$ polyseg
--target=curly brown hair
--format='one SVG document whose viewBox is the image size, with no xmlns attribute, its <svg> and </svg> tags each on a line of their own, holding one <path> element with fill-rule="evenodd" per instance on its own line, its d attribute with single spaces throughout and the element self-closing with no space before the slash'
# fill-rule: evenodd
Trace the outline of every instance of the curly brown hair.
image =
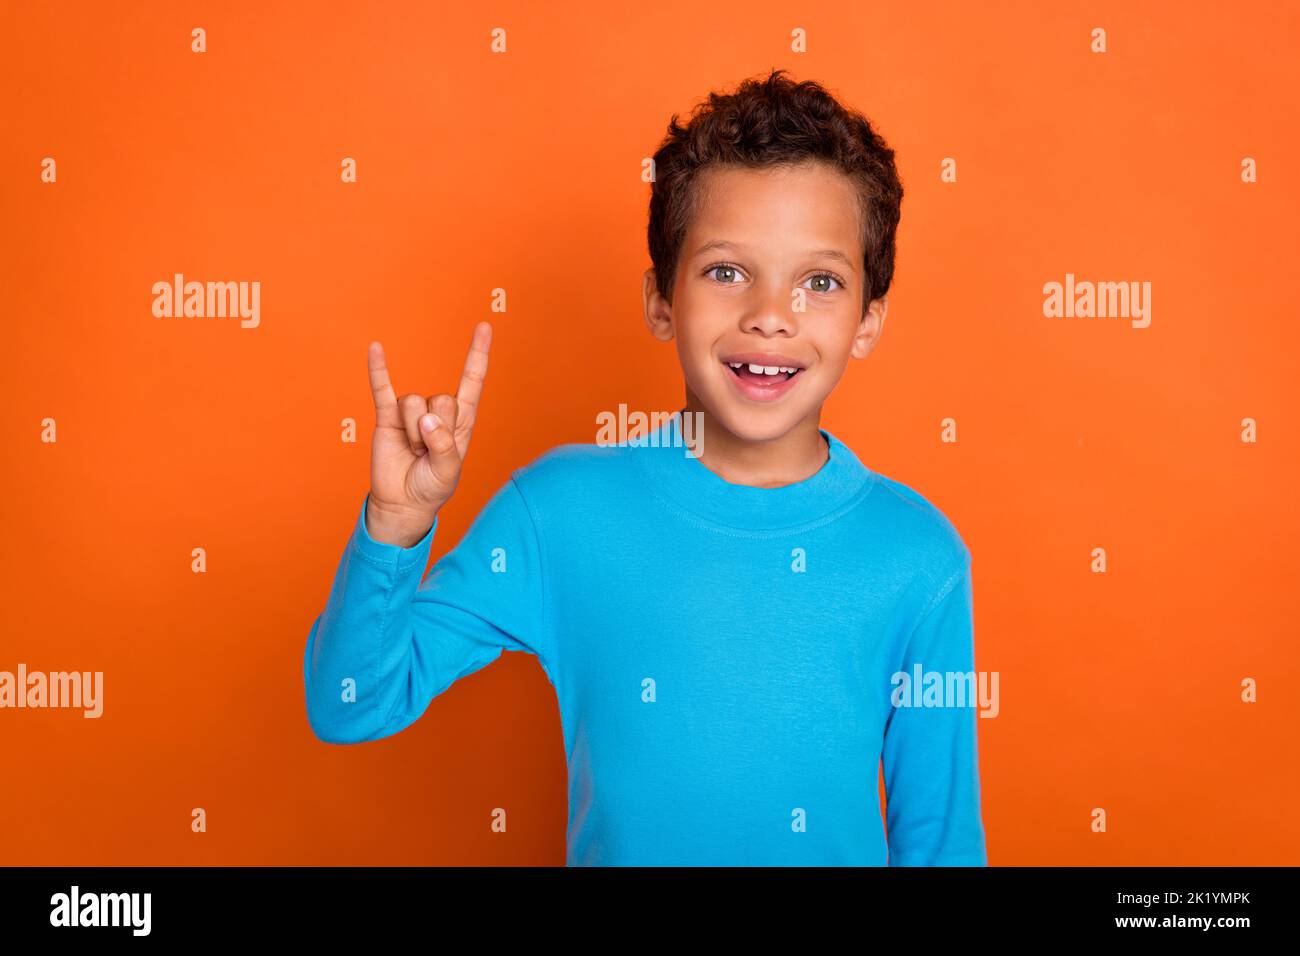
<svg viewBox="0 0 1300 956">
<path fill-rule="evenodd" d="M 896 229 L 900 218 L 903 188 L 894 163 L 894 152 L 861 113 L 846 108 L 816 81 L 793 82 L 783 69 L 773 69 L 765 79 L 745 79 L 733 94 L 710 93 L 707 102 L 697 105 L 685 127 L 673 113 L 666 136 L 653 156 L 654 172 L 649 207 L 648 243 L 659 293 L 671 304 L 673 286 L 683 239 L 699 198 L 699 172 L 709 167 L 733 166 L 751 168 L 794 165 L 809 160 L 825 161 L 850 178 L 857 192 L 864 247 L 864 305 L 885 295 L 893 279 Z"/>
</svg>

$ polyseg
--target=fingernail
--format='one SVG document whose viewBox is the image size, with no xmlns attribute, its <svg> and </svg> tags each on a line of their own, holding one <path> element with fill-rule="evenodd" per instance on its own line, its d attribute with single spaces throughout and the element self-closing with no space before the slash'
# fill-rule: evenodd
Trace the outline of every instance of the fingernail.
<svg viewBox="0 0 1300 956">
<path fill-rule="evenodd" d="M 421 418 L 421 426 L 424 431 L 431 431 L 437 426 L 437 421 L 434 416 L 427 414 Z"/>
</svg>

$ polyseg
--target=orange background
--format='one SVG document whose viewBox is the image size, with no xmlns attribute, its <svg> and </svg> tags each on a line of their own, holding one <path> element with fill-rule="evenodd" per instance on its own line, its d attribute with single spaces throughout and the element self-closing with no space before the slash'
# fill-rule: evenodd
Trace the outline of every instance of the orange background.
<svg viewBox="0 0 1300 956">
<path fill-rule="evenodd" d="M 618 4 L 5 4 L 0 18 L 4 142 L 0 155 L 0 283 L 5 311 L 0 670 L 104 670 L 104 717 L 57 709 L 0 711 L 0 864 L 562 864 L 566 773 L 557 702 L 535 658 L 513 653 L 450 688 L 412 728 L 379 742 L 342 748 L 315 740 L 305 718 L 302 653 L 366 491 L 372 414 L 365 345 L 384 342 L 396 391 L 454 391 L 474 322 L 493 321 L 492 362 L 471 457 L 433 548 L 441 556 L 511 471 L 562 441 L 594 441 L 599 410 L 677 408 L 684 396 L 674 350 L 644 330 L 640 296 L 649 187 L 639 176 L 673 113 L 775 66 L 822 83 L 873 120 L 896 150 L 906 190 L 889 318 L 879 349 L 847 372 L 821 420 L 872 468 L 917 488 L 953 519 L 974 554 L 977 667 L 1001 673 L 1001 715 L 979 721 L 983 800 L 991 864 L 1286 864 L 1297 863 L 1297 425 L 1297 9 L 1286 4 L 1023 3 L 752 3 L 727 11 L 692 3 Z M 178 272 L 192 279 L 262 282 L 262 323 L 153 317 L 151 285 Z M 1042 316 L 1043 283 L 1085 279 L 1151 281 L 1152 324 Z M 1092 27 L 1107 28 L 1109 53 L 1089 52 Z M 358 183 L 340 183 L 342 157 L 358 159 Z M 489 313 L 490 290 L 507 289 L 509 312 Z M 1240 442 L 1241 418 L 1258 420 L 1258 444 Z M 507 29 L 508 53 L 490 53 L 491 28 Z M 1107 548 L 1109 573 L 1090 572 L 1090 551 Z M 495 806 L 509 809 L 508 833 L 489 831 Z M 43 156 L 57 159 L 58 183 L 39 181 Z M 938 440 L 946 416 L 958 420 L 958 444 Z M 939 162 L 957 159 L 958 182 L 940 183 Z M 1107 809 L 1107 833 L 1090 832 L 1091 808 Z M 358 420 L 358 443 L 340 442 L 340 421 Z M 1258 160 L 1259 182 L 1240 181 L 1244 156 Z M 190 571 L 193 547 L 207 549 L 208 573 Z M 193 807 L 207 809 L 207 833 L 190 832 Z M 57 420 L 57 444 L 39 441 L 44 417 Z M 190 52 L 194 26 L 207 29 L 207 53 Z M 790 52 L 793 28 L 807 30 L 808 53 Z M 1258 703 L 1239 700 L 1246 676 L 1258 680 Z"/>
</svg>

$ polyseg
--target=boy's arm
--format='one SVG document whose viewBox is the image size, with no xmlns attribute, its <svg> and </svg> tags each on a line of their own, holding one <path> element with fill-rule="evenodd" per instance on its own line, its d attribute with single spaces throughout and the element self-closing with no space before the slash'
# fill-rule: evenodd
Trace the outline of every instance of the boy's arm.
<svg viewBox="0 0 1300 956">
<path fill-rule="evenodd" d="M 307 717 L 315 736 L 329 743 L 357 743 L 393 735 L 413 723 L 435 697 L 457 680 L 482 668 L 509 649 L 536 653 L 549 677 L 551 656 L 546 625 L 540 542 L 532 514 L 513 478 L 486 504 L 458 545 L 443 556 L 422 581 L 438 519 L 422 540 L 410 548 L 379 542 L 368 534 L 365 523 L 368 494 L 338 567 L 326 605 L 309 630 L 304 660 Z"/>
<path fill-rule="evenodd" d="M 968 553 L 962 567 L 950 576 L 916 626 L 906 646 L 900 670 L 912 681 L 918 664 L 923 675 L 933 671 L 940 673 L 947 689 L 949 673 L 975 676 L 967 688 L 965 706 L 953 706 L 945 693 L 943 707 L 891 706 L 885 725 L 882 756 L 886 793 L 886 824 L 890 866 L 986 866 L 987 860 L 980 804 L 977 738 L 979 680 L 974 668 L 972 580 Z"/>
</svg>

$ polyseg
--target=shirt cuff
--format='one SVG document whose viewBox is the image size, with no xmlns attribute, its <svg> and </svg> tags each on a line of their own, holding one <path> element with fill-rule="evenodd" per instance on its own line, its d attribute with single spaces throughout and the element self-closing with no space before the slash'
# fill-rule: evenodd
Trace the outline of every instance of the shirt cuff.
<svg viewBox="0 0 1300 956">
<path fill-rule="evenodd" d="M 352 538 L 352 545 L 362 557 L 374 563 L 403 572 L 407 571 L 416 566 L 422 569 L 427 562 L 437 525 L 438 515 L 429 530 L 421 540 L 409 548 L 403 548 L 394 544 L 377 541 L 368 532 L 366 525 L 366 515 L 369 498 L 369 490 L 364 500 Z"/>
</svg>

